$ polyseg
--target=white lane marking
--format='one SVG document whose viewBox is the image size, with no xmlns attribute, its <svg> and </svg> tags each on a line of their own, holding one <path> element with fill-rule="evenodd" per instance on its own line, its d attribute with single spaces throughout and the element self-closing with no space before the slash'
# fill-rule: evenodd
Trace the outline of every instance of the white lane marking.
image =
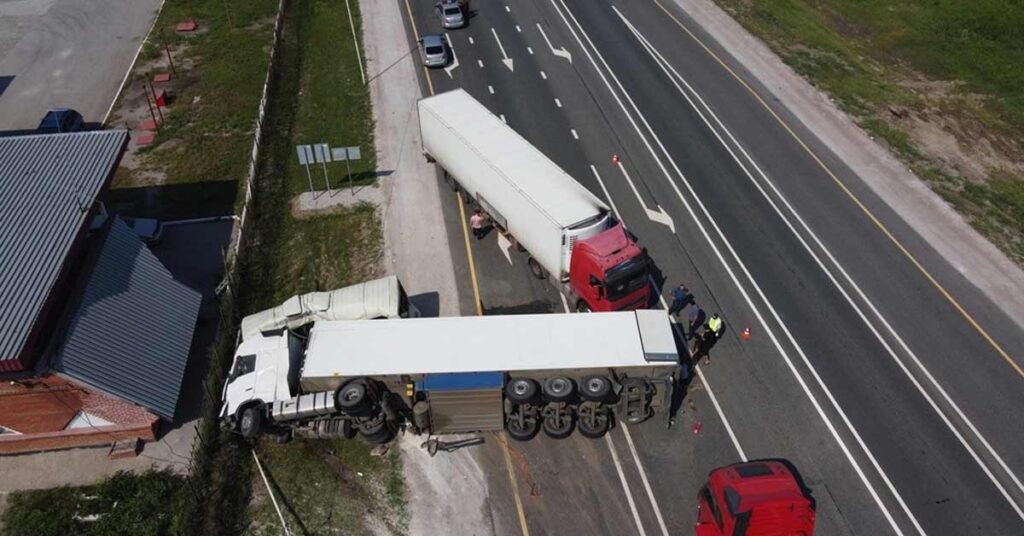
<svg viewBox="0 0 1024 536">
<path fill-rule="evenodd" d="M 1021 481 L 921 361 L 858 285 L 778 188 L 708 105 L 701 96 L 625 17 L 613 7 L 622 19 L 698 115 L 777 214 L 856 313 L 933 409 L 1017 513 L 1024 520 L 1024 513 L 976 452 L 878 331 L 875 326 L 881 323 L 928 380 L 1023 493 L 1024 487 Z M 782 203 L 869 309 L 878 322 L 872 322 L 782 211 L 776 203 L 707 118 L 701 108 L 708 114 Z M 689 92 L 684 91 L 675 80 L 681 82 Z M 700 103 L 700 107 L 691 99 L 690 94 Z"/>
<path fill-rule="evenodd" d="M 531 55 L 535 54 L 534 53 L 531 47 L 527 47 L 528 53 Z"/>
<path fill-rule="evenodd" d="M 621 222 L 625 225 L 617 208 L 612 197 L 607 189 L 594 165 L 591 165 L 590 167 L 612 209 L 616 216 L 616 219 Z"/>
<path fill-rule="evenodd" d="M 623 469 L 611 438 L 611 434 L 605 434 L 606 443 L 611 453 L 615 467 L 624 491 L 626 495 L 628 503 L 640 536 L 646 536 L 646 532 L 641 521 L 636 505 L 630 490 L 629 485 L 625 477 Z"/>
<path fill-rule="evenodd" d="M 694 367 L 703 385 L 741 460 L 745 462 L 749 459 L 739 442 L 737 437 L 730 423 L 699 366 Z M 661 526 L 663 533 L 667 534 L 659 508 L 647 482 L 646 474 L 633 445 L 632 440 L 627 430 L 626 433 L 633 456 L 645 485 L 648 489 L 648 495 Z M 597 171 L 595 166 L 591 165 L 590 167 L 617 219 L 625 225 L 617 208 L 604 183 Z M 680 326 L 669 318 L 671 325 L 679 337 L 685 340 L 685 336 Z M 663 296 L 659 293 L 659 299 L 662 309 L 667 310 L 668 306 Z M 652 276 L 650 283 L 652 287 L 657 288 Z M 622 429 L 626 429 L 625 424 Z"/>
<path fill-rule="evenodd" d="M 544 71 L 540 71 L 540 76 L 541 74 L 542 79 L 547 79 L 547 76 L 545 72 Z"/>
<path fill-rule="evenodd" d="M 559 292 L 559 295 L 561 299 L 565 313 L 569 313 L 571 312 L 566 298 L 563 292 Z"/>
<path fill-rule="evenodd" d="M 562 105 L 559 99 L 555 97 L 554 101 L 557 107 L 561 109 Z"/>
<path fill-rule="evenodd" d="M 453 79 L 452 71 L 459 67 L 459 62 L 457 54 L 454 45 L 454 40 L 451 39 L 450 35 L 446 33 L 445 35 L 448 42 L 449 47 L 452 51 L 453 59 L 452 63 L 444 68 L 446 73 L 450 79 Z"/>
<path fill-rule="evenodd" d="M 574 139 L 578 140 L 579 138 L 579 137 L 575 129 L 570 129 L 571 131 L 571 133 Z"/>
<path fill-rule="evenodd" d="M 503 123 L 507 123 L 505 116 L 502 114 L 500 114 L 500 119 L 501 119 Z"/>
<path fill-rule="evenodd" d="M 673 220 L 661 206 L 656 204 L 657 210 L 650 209 L 640 195 L 638 190 L 628 174 L 624 165 L 619 161 L 616 165 L 621 171 L 626 180 L 647 216 L 651 221 L 662 224 L 667 226 L 674 235 L 675 229 Z"/>
<path fill-rule="evenodd" d="M 545 41 L 552 53 L 556 56 L 562 57 L 569 61 L 570 65 L 572 62 L 572 58 L 571 54 L 567 51 L 565 47 L 561 47 L 557 49 L 554 47 L 548 37 L 539 23 L 537 23 L 537 27 Z"/>
<path fill-rule="evenodd" d="M 469 38 L 468 36 L 468 40 L 471 46 L 475 44 L 474 39 L 474 38 L 470 36 Z"/>
<path fill-rule="evenodd" d="M 159 18 L 166 0 L 162 0 L 157 9 L 150 27 L 141 42 L 131 62 L 128 66 L 120 84 L 102 120 L 101 125 L 105 125 L 108 121 L 114 107 L 123 90 L 143 48 L 148 40 Z"/>
<path fill-rule="evenodd" d="M 513 65 L 513 60 L 509 58 L 501 42 L 495 29 L 492 26 L 491 31 L 498 45 L 501 52 L 503 58 L 502 61 L 509 70 L 514 72 Z"/>
<path fill-rule="evenodd" d="M 632 456 L 636 465 L 649 500 L 650 501 L 663 536 L 670 536 L 648 480 L 645 469 L 643 468 L 627 425 L 623 424 L 622 429 L 628 444 Z"/>
<path fill-rule="evenodd" d="M 492 86 L 490 85 L 488 85 L 488 89 L 489 93 L 493 95 L 495 92 Z"/>
<path fill-rule="evenodd" d="M 507 5 L 504 6 L 504 7 L 507 13 L 510 13 L 510 7 Z"/>
<path fill-rule="evenodd" d="M 484 66 L 483 61 L 480 59 L 478 59 L 478 66 L 481 68 L 485 67 Z"/>
<path fill-rule="evenodd" d="M 862 469 L 800 374 L 749 294 L 704 226 L 700 225 L 700 220 L 668 172 L 663 163 L 611 84 L 562 11 L 563 8 L 573 20 L 633 109 L 683 182 L 706 218 L 714 229 L 753 287 L 791 343 L 810 366 L 806 356 L 746 268 L 706 208 L 697 196 L 681 171 L 622 85 L 578 21 L 562 0 L 557 0 L 563 5 L 560 9 L 555 0 L 550 1 L 589 60 L 653 158 L 661 169 L 702 235 L 764 329 L 824 423 L 889 523 L 894 532 L 903 535 L 902 531 Z M 905 511 L 919 529 L 919 526 L 865 444 L 814 369 L 809 367 L 812 374 L 861 447 L 891 491 L 899 500 Z"/>
<path fill-rule="evenodd" d="M 511 241 L 501 232 L 497 232 L 497 243 L 499 248 L 502 252 L 508 261 L 510 265 L 514 265 L 510 255 Z"/>
<path fill-rule="evenodd" d="M 519 25 L 516 25 L 515 27 L 517 32 L 521 33 L 522 31 Z"/>
</svg>

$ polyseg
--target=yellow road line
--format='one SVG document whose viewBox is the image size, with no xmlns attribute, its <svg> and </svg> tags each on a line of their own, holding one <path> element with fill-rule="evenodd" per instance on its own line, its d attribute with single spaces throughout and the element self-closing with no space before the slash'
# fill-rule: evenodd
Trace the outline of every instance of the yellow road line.
<svg viewBox="0 0 1024 536">
<path fill-rule="evenodd" d="M 461 223 L 474 296 L 475 309 L 478 316 L 483 315 L 476 272 L 466 220 L 464 205 L 461 192 L 456 192 L 456 198 L 459 208 Z M 529 536 L 523 504 L 519 496 L 518 485 L 515 476 L 509 451 L 509 446 L 501 441 L 503 455 L 511 486 L 514 500 L 521 529 L 522 536 Z M 405 0 L 406 8 L 416 41 L 419 42 L 419 36 L 409 1 Z M 423 69 L 430 95 L 434 96 L 435 92 L 430 75 L 430 71 L 424 65 Z"/>
<path fill-rule="evenodd" d="M 684 25 L 658 0 L 652 1 L 691 38 L 697 43 L 736 80 L 749 92 L 811 157 L 818 165 L 854 203 L 919 271 L 940 293 L 1022 378 L 1024 378 L 1024 370 L 995 340 L 953 297 L 873 213 L 863 203 L 800 137 L 761 97 L 753 88 L 749 85 L 699 38 Z"/>
<path fill-rule="evenodd" d="M 511 484 L 513 495 L 515 501 L 522 534 L 524 536 L 529 536 L 529 532 L 526 521 L 525 514 L 519 494 L 518 487 L 513 468 L 508 444 L 504 441 L 498 441 L 503 444 L 501 447 Z"/>
</svg>

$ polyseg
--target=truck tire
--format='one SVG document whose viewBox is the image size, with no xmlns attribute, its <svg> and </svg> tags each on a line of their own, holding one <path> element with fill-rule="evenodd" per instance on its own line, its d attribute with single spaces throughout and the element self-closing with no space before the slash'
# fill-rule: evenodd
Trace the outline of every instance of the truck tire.
<svg viewBox="0 0 1024 536">
<path fill-rule="evenodd" d="M 547 436 L 553 439 L 565 439 L 571 435 L 575 427 L 575 419 L 573 413 L 569 411 L 564 411 L 544 418 L 542 425 L 543 430 Z"/>
<path fill-rule="evenodd" d="M 531 404 L 536 402 L 539 390 L 538 384 L 535 380 L 528 378 L 511 378 L 505 386 L 505 393 L 507 398 L 514 404 Z"/>
<path fill-rule="evenodd" d="M 386 443 L 394 437 L 395 430 L 388 419 L 382 417 L 367 422 L 360 425 L 359 432 L 368 443 L 373 444 L 381 444 Z"/>
<path fill-rule="evenodd" d="M 579 313 L 588 313 L 592 312 L 590 306 L 583 300 L 581 299 L 576 302 L 576 311 Z"/>
<path fill-rule="evenodd" d="M 536 436 L 540 429 L 540 424 L 536 418 L 524 418 L 521 424 L 518 418 L 510 417 L 506 423 L 506 431 L 511 438 L 517 441 L 528 441 Z"/>
<path fill-rule="evenodd" d="M 367 417 L 372 415 L 374 407 L 373 401 L 366 384 L 364 380 L 353 380 L 339 387 L 335 394 L 335 405 L 338 410 L 349 416 L 356 417 Z"/>
<path fill-rule="evenodd" d="M 581 412 L 577 420 L 578 430 L 582 436 L 592 439 L 598 439 L 604 436 L 610 428 L 611 420 L 607 410 L 594 408 L 593 411 L 585 412 Z"/>
<path fill-rule="evenodd" d="M 580 394 L 582 399 L 595 402 L 603 402 L 607 400 L 611 392 L 611 383 L 606 377 L 598 375 L 586 376 L 580 384 Z"/>
<path fill-rule="evenodd" d="M 545 379 L 543 386 L 543 394 L 548 401 L 555 402 L 569 402 L 576 396 L 576 386 L 572 379 L 564 376 L 557 376 Z"/>
<path fill-rule="evenodd" d="M 264 422 L 263 412 L 256 406 L 250 406 L 243 409 L 239 416 L 239 430 L 242 436 L 250 440 L 257 438 L 261 434 Z"/>
<path fill-rule="evenodd" d="M 535 278 L 540 279 L 544 279 L 545 277 L 544 269 L 540 265 L 532 256 L 528 260 L 528 265 L 531 272 Z"/>
</svg>

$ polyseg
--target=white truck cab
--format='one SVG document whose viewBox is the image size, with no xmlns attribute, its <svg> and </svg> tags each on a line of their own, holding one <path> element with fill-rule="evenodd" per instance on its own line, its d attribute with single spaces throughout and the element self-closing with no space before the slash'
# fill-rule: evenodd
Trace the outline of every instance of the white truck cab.
<svg viewBox="0 0 1024 536">
<path fill-rule="evenodd" d="M 240 408 L 251 402 L 272 403 L 278 400 L 285 400 L 296 396 L 298 388 L 298 374 L 302 358 L 302 345 L 298 336 L 286 331 L 275 335 L 255 335 L 243 341 L 236 350 L 231 371 L 222 394 L 223 400 L 222 417 L 235 416 Z"/>
</svg>

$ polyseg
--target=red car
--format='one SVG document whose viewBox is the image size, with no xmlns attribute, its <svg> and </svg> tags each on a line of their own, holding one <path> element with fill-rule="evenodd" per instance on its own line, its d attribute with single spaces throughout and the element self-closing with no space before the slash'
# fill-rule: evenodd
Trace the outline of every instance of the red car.
<svg viewBox="0 0 1024 536">
<path fill-rule="evenodd" d="M 776 461 L 759 461 L 737 464 L 713 470 L 698 495 L 699 505 L 695 532 L 697 536 L 811 536 L 814 532 L 815 520 L 814 501 L 786 464 Z"/>
</svg>

